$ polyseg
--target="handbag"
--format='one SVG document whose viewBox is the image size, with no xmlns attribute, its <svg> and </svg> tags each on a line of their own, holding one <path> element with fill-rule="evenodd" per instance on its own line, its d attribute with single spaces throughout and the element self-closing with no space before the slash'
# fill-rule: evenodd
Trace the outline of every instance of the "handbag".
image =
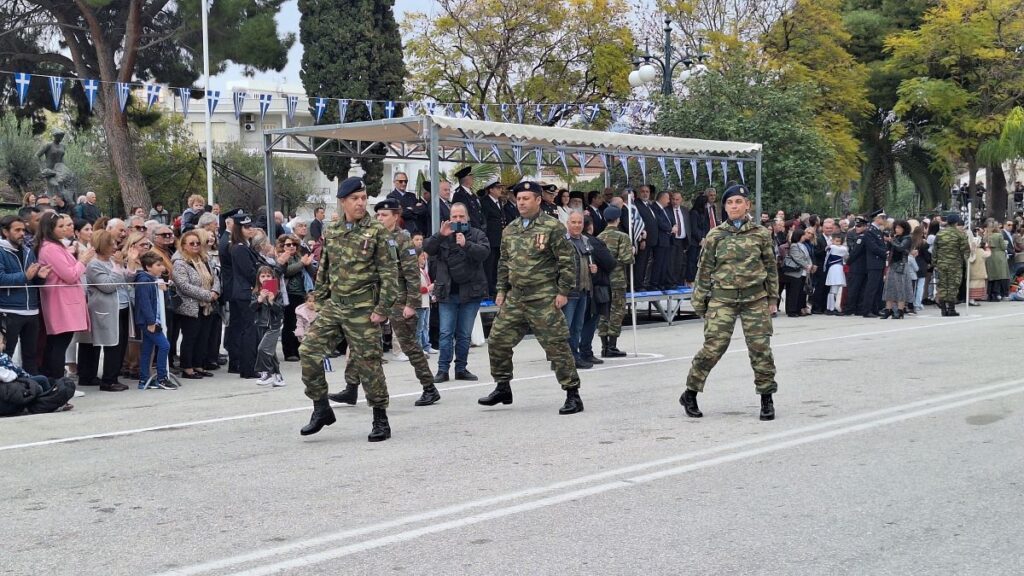
<svg viewBox="0 0 1024 576">
<path fill-rule="evenodd" d="M 593 293 L 594 301 L 598 304 L 605 304 L 610 302 L 610 287 L 602 285 L 595 285 L 593 288 Z"/>
</svg>

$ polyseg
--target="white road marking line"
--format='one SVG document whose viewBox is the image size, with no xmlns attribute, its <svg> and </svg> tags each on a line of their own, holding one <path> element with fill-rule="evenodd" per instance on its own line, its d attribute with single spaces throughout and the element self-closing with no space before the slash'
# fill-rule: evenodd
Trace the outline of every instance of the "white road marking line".
<svg viewBox="0 0 1024 576">
<path fill-rule="evenodd" d="M 207 562 L 162 573 L 158 576 L 189 576 L 292 553 L 391 529 L 458 514 L 471 510 L 544 494 L 623 475 L 640 473 L 650 469 L 715 455 L 804 434 L 812 434 L 838 426 L 861 427 L 860 421 L 885 420 L 913 410 L 933 410 L 930 405 L 939 403 L 938 409 L 946 409 L 950 406 L 947 402 L 974 402 L 978 395 L 1013 393 L 1024 391 L 1022 378 L 924 399 L 900 405 L 737 441 L 713 447 L 596 473 L 546 485 L 454 505 L 358 528 L 344 530 L 224 559 Z"/>
<path fill-rule="evenodd" d="M 106 432 L 10 445 L 0 447 L 0 452 L 68 443 L 86 440 L 134 435 L 148 432 L 191 427 L 297 412 L 310 411 L 309 405 L 300 407 L 191 421 L 110 432 Z M 1003 315 L 956 320 L 932 324 L 908 326 L 886 330 L 856 333 L 772 345 L 773 350 L 813 343 L 822 343 L 832 341 L 881 335 L 940 327 L 946 327 L 988 320 L 1000 319 L 1024 315 L 1024 312 Z M 635 362 L 597 366 L 586 371 L 589 373 L 692 359 L 693 355 L 686 356 L 670 357 Z M 439 391 L 455 391 L 495 385 L 493 381 L 439 388 Z M 554 378 L 554 374 L 547 373 L 537 375 L 513 379 L 513 383 L 549 378 Z M 421 392 L 414 392 L 390 395 L 391 399 L 420 396 Z M 734 354 L 746 352 L 746 348 L 730 348 L 725 354 Z"/>
</svg>

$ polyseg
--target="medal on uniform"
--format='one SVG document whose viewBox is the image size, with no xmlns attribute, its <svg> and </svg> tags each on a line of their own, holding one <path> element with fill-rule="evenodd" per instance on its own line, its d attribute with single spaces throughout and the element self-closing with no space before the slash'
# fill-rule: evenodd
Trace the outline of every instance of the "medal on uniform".
<svg viewBox="0 0 1024 576">
<path fill-rule="evenodd" d="M 535 237 L 535 242 L 537 249 L 543 251 L 545 248 L 546 234 L 536 234 Z"/>
</svg>

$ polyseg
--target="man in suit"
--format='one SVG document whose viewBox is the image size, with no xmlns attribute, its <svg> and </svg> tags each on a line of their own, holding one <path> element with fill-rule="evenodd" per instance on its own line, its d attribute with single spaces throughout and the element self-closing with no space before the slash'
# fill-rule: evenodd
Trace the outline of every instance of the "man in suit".
<svg viewBox="0 0 1024 576">
<path fill-rule="evenodd" d="M 425 235 L 429 235 L 433 233 L 431 213 L 431 185 L 430 181 L 424 181 L 423 186 L 422 203 L 413 207 L 412 212 L 412 216 L 417 224 L 417 229 Z M 440 208 L 440 223 L 450 219 L 450 183 L 445 180 L 441 180 L 439 185 L 442 192 L 439 194 Z"/>
<path fill-rule="evenodd" d="M 636 257 L 636 264 L 634 270 L 634 277 L 635 289 L 644 290 L 650 288 L 650 277 L 654 253 L 659 241 L 658 225 L 656 217 L 651 207 L 651 187 L 646 184 L 637 189 L 637 196 L 634 205 L 646 231 L 646 239 L 640 242 Z"/>
<path fill-rule="evenodd" d="M 402 225 L 405 230 L 411 234 L 418 231 L 428 236 L 430 231 L 419 230 L 416 215 L 414 209 L 418 204 L 422 204 L 422 200 L 418 198 L 414 192 L 407 189 L 409 180 L 406 172 L 396 172 L 393 180 L 394 188 L 387 196 L 388 199 L 393 199 L 398 201 L 402 210 Z"/>
<path fill-rule="evenodd" d="M 882 234 L 882 228 L 888 218 L 881 209 L 871 214 L 873 221 L 867 228 L 861 239 L 864 246 L 864 253 L 866 273 L 865 283 L 860 304 L 860 311 L 865 318 L 879 317 L 880 299 L 884 280 L 883 275 L 886 263 L 888 250 Z"/>
<path fill-rule="evenodd" d="M 586 210 L 593 222 L 594 232 L 593 236 L 598 236 L 604 230 L 607 225 L 602 212 L 604 208 L 605 203 L 603 194 L 599 191 L 594 191 L 588 192 L 588 197 L 587 201 L 588 205 Z"/>
<path fill-rule="evenodd" d="M 516 207 L 507 201 L 505 187 L 497 180 L 484 188 L 486 195 L 480 200 L 486 224 L 485 230 L 490 247 L 490 255 L 485 264 L 485 268 L 487 275 L 489 295 L 492 299 L 496 296 L 497 266 L 500 255 L 502 232 L 511 221 L 518 217 L 518 211 Z"/>
<path fill-rule="evenodd" d="M 688 281 L 692 283 L 694 281 L 700 254 L 706 235 L 721 222 L 720 214 L 717 209 L 716 203 L 717 199 L 717 192 L 715 188 L 711 187 L 695 197 L 691 211 L 691 221 L 693 225 L 693 232 L 688 253 Z"/>
<path fill-rule="evenodd" d="M 678 228 L 672 224 L 672 220 L 668 210 L 671 194 L 667 191 L 662 191 L 657 194 L 657 200 L 649 205 L 656 219 L 658 241 L 654 248 L 650 278 L 650 288 L 660 290 L 666 289 L 668 284 L 667 276 L 672 249 L 672 239 Z"/>
<path fill-rule="evenodd" d="M 692 232 L 692 224 L 689 207 L 684 206 L 681 192 L 672 192 L 671 197 L 671 203 L 668 210 L 674 230 L 671 241 L 671 250 L 669 264 L 669 271 L 666 279 L 668 284 L 673 288 L 687 284 L 689 236 Z"/>
<path fill-rule="evenodd" d="M 451 203 L 461 203 L 465 205 L 469 213 L 470 225 L 483 231 L 485 228 L 484 217 L 482 211 L 480 199 L 473 190 L 474 180 L 470 167 L 467 166 L 454 173 L 458 180 L 458 184 L 451 198 Z"/>
</svg>

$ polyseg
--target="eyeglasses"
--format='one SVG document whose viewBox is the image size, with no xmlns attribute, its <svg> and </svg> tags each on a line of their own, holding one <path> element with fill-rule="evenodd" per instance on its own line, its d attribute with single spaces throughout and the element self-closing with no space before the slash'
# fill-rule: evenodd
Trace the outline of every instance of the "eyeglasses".
<svg viewBox="0 0 1024 576">
<path fill-rule="evenodd" d="M 144 226 L 140 225 L 132 227 L 137 231 L 144 232 L 148 229 Z"/>
<path fill-rule="evenodd" d="M 197 241 L 191 241 L 189 242 L 185 242 L 186 246 L 195 247 L 200 246 L 200 243 Z"/>
<path fill-rule="evenodd" d="M 394 182 L 405 184 L 403 183 L 408 183 L 408 180 L 397 180 Z"/>
<path fill-rule="evenodd" d="M 158 236 L 162 238 L 171 238 L 175 235 L 171 232 L 167 232 L 163 233 L 159 233 L 155 235 Z"/>
</svg>

